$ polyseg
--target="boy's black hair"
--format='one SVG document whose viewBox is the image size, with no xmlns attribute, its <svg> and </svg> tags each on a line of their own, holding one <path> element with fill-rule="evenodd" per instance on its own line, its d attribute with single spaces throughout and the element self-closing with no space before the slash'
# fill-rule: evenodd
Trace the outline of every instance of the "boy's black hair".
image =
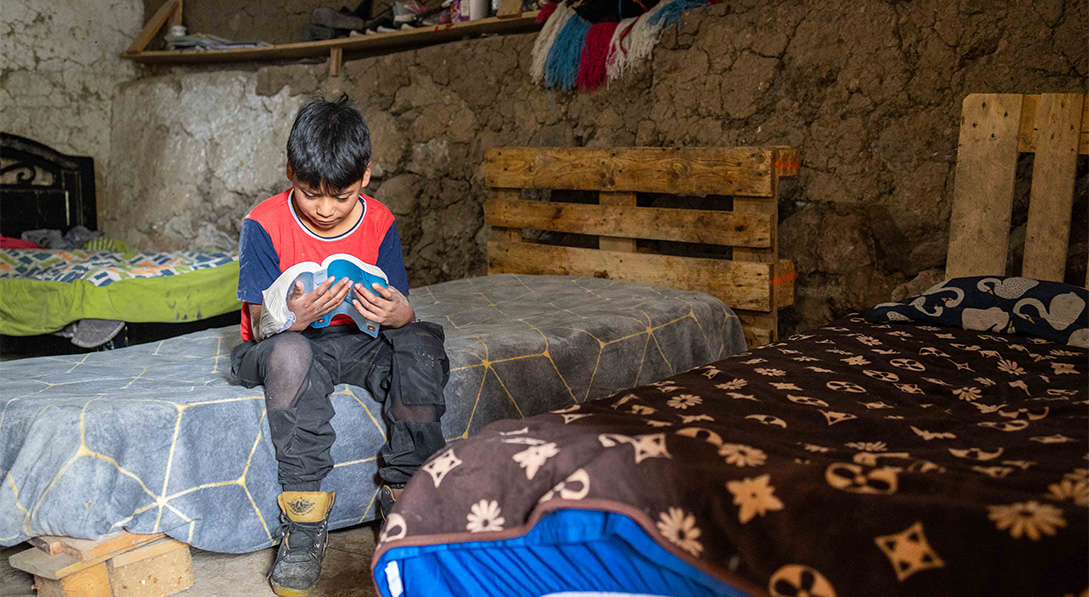
<svg viewBox="0 0 1089 597">
<path fill-rule="evenodd" d="M 297 113 L 287 144 L 288 163 L 296 180 L 313 189 L 331 192 L 343 190 L 363 178 L 371 157 L 371 147 L 369 129 L 363 116 L 354 106 L 346 94 L 342 94 L 336 101 L 328 101 L 322 98 L 310 99 Z"/>
</svg>

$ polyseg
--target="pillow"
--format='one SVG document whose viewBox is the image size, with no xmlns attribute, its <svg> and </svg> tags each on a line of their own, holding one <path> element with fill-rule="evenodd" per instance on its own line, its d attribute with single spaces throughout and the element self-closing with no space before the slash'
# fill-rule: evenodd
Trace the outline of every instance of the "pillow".
<svg viewBox="0 0 1089 597">
<path fill-rule="evenodd" d="M 965 329 L 1026 335 L 1073 346 L 1089 347 L 1089 312 L 1089 290 L 1068 284 L 1017 277 L 980 276 L 949 279 L 936 285 L 920 295 L 896 302 L 879 304 L 865 315 L 869 322 L 921 322 Z"/>
</svg>

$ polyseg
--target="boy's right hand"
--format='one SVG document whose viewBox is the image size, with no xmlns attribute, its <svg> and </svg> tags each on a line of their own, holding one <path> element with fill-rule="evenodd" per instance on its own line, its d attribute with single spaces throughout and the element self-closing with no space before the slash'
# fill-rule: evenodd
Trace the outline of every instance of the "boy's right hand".
<svg viewBox="0 0 1089 597">
<path fill-rule="evenodd" d="M 287 305 L 290 311 L 295 314 L 296 322 L 289 330 L 300 331 L 336 308 L 347 296 L 351 288 L 351 279 L 346 277 L 334 282 L 333 278 L 328 279 L 309 293 L 305 293 L 303 283 L 295 281 L 293 292 L 287 297 Z"/>
</svg>

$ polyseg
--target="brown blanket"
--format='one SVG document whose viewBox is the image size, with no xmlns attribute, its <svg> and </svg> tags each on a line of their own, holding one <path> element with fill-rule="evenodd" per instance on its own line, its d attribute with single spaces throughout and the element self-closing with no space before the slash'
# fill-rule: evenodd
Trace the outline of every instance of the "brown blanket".
<svg viewBox="0 0 1089 597">
<path fill-rule="evenodd" d="M 627 513 L 664 547 L 712 575 L 753 592 L 765 590 L 772 595 L 1082 595 L 1089 582 L 1089 429 L 1086 351 L 1027 338 L 925 326 L 874 324 L 852 317 L 812 332 L 597 401 L 523 420 L 498 422 L 435 456 L 409 484 L 384 532 L 374 561 L 390 547 L 501 538 L 522 535 L 544 512 L 561 507 L 590 507 Z"/>
</svg>

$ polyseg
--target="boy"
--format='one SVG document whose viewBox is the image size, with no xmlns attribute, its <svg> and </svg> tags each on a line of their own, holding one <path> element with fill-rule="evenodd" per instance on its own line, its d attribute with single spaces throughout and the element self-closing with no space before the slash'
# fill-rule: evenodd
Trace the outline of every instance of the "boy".
<svg viewBox="0 0 1089 597">
<path fill-rule="evenodd" d="M 406 297 L 409 293 L 400 242 L 393 216 L 385 206 L 360 192 L 370 182 L 370 133 L 362 116 L 343 95 L 338 101 L 310 100 L 297 114 L 287 145 L 287 176 L 293 188 L 258 204 L 244 219 L 240 239 L 238 299 L 244 301 L 240 331 L 245 342 L 231 351 L 232 374 L 245 387 L 264 386 L 269 424 L 283 490 L 278 499 L 282 513 L 282 542 L 269 576 L 275 594 L 292 597 L 306 595 L 317 581 L 326 544 L 328 517 L 336 495 L 320 491 L 321 481 L 333 467 L 330 451 L 336 437 L 330 421 L 334 414 L 329 394 L 338 382 L 365 386 L 383 405 L 383 415 L 388 425 L 388 440 L 380 452 L 380 505 L 385 514 L 408 479 L 429 456 L 444 445 L 439 421 L 444 411 L 443 390 L 450 372 L 441 325 L 418 321 Z M 306 261 L 318 262 L 335 253 L 348 253 L 381 268 L 388 276 L 389 288 L 350 286 L 350 279 L 328 280 L 307 294 L 298 282 L 286 298 L 289 314 L 287 321 L 273 321 L 262 294 L 289 266 Z M 327 328 L 315 329 L 309 325 L 337 307 L 351 292 L 354 308 L 383 327 L 377 339 L 362 333 L 346 315 L 336 315 Z"/>
</svg>

